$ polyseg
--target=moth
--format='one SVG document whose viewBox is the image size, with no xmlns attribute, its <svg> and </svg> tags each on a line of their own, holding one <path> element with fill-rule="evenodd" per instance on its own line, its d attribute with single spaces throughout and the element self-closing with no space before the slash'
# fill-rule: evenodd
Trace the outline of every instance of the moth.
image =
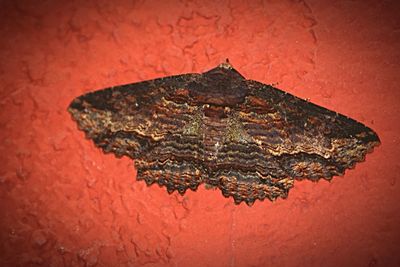
<svg viewBox="0 0 400 267">
<path fill-rule="evenodd" d="M 321 178 L 329 180 L 334 176 L 343 175 L 346 169 L 353 168 L 356 163 L 364 160 L 367 153 L 380 143 L 377 134 L 365 125 L 339 113 L 321 107 L 269 85 L 245 78 L 227 61 L 206 72 L 183 74 L 130 84 L 122 85 L 88 93 L 74 99 L 68 109 L 81 131 L 106 153 L 112 152 L 118 157 L 127 156 L 133 159 L 137 170 L 137 180 L 144 180 L 148 186 L 155 183 L 166 188 L 169 193 L 176 191 L 183 195 L 187 189 L 196 190 L 201 183 L 220 189 L 224 197 L 233 197 L 235 204 L 244 202 L 251 206 L 255 200 L 286 198 L 296 179 L 309 179 L 315 182 Z"/>
</svg>

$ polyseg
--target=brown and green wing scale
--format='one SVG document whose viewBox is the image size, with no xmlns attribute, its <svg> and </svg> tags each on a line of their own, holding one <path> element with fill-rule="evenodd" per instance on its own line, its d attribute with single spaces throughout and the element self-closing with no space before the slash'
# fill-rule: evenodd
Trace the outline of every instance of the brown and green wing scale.
<svg viewBox="0 0 400 267">
<path fill-rule="evenodd" d="M 343 175 L 345 170 L 364 160 L 367 153 L 381 142 L 375 132 L 359 122 L 296 97 L 269 85 L 246 79 L 226 62 L 209 71 L 201 74 L 185 74 L 104 89 L 83 95 L 73 100 L 69 107 L 69 111 L 81 130 L 105 152 L 113 152 L 117 157 L 127 156 L 135 160 L 135 165 L 138 171 L 137 180 L 143 180 L 149 185 L 156 183 L 167 188 L 170 193 L 176 190 L 183 195 L 187 189 L 195 190 L 202 183 L 219 188 L 226 197 L 232 196 L 237 204 L 243 201 L 250 205 L 256 200 L 286 198 L 295 180 L 304 178 L 315 180 L 322 178 L 330 179 L 334 176 Z"/>
</svg>

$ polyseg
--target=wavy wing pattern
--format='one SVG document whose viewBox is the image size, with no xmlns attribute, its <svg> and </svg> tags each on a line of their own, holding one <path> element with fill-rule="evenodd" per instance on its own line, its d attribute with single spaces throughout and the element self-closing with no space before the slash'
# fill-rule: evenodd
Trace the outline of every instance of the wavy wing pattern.
<svg viewBox="0 0 400 267">
<path fill-rule="evenodd" d="M 203 74 L 186 74 L 108 88 L 83 95 L 73 100 L 69 107 L 69 111 L 81 130 L 105 152 L 113 152 L 118 157 L 125 155 L 135 160 L 139 180 L 143 179 L 149 185 L 156 183 L 166 187 L 169 193 L 176 190 L 183 195 L 187 189 L 195 190 L 202 183 L 219 188 L 226 197 L 232 196 L 237 204 L 243 201 L 250 205 L 256 200 L 286 198 L 295 180 L 304 178 L 315 180 L 322 178 L 329 179 L 336 175 L 343 175 L 345 170 L 364 160 L 367 153 L 380 143 L 379 138 L 373 130 L 354 120 L 296 97 L 269 85 L 246 79 L 228 64 L 224 63 Z"/>
</svg>

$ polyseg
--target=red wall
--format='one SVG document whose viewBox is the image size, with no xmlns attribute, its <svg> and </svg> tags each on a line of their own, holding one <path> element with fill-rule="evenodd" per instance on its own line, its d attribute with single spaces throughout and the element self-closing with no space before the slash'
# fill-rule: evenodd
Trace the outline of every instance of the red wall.
<svg viewBox="0 0 400 267">
<path fill-rule="evenodd" d="M 0 2 L 0 242 L 0 266 L 400 266 L 400 151 L 399 147 L 400 117 L 400 6 L 393 1 L 288 1 L 82 1 L 10 1 Z M 222 62 L 226 57 L 245 77 L 268 83 L 274 83 L 284 90 L 361 121 L 375 130 L 382 140 L 382 145 L 343 177 L 317 183 L 306 181 L 297 182 L 286 200 L 256 202 L 253 207 L 235 206 L 233 200 L 222 197 L 220 192 L 201 188 L 182 197 L 176 193 L 168 195 L 165 189 L 135 181 L 135 170 L 131 160 L 105 155 L 79 132 L 65 109 L 73 98 L 91 90 L 169 75 L 207 70 Z"/>
</svg>

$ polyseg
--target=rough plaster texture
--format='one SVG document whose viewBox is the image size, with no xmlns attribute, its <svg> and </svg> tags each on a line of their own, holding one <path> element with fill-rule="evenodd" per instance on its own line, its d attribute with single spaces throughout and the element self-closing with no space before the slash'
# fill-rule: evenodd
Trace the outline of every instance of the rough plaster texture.
<svg viewBox="0 0 400 267">
<path fill-rule="evenodd" d="M 400 8 L 396 1 L 287 1 L 0 1 L 0 266 L 381 266 L 400 266 L 400 136 L 400 67 Z M 182 197 L 176 193 L 169 195 L 162 188 L 135 181 L 135 171 L 131 160 L 102 154 L 76 127 L 66 109 L 72 98 L 94 89 L 174 74 L 205 71 L 221 62 L 228 57 L 235 68 L 248 78 L 275 84 L 289 92 L 359 120 L 377 131 L 383 143 L 365 161 L 332 182 L 298 181 L 286 200 L 257 202 L 251 208 L 244 205 L 236 206 L 217 191 L 201 188 Z"/>
</svg>

